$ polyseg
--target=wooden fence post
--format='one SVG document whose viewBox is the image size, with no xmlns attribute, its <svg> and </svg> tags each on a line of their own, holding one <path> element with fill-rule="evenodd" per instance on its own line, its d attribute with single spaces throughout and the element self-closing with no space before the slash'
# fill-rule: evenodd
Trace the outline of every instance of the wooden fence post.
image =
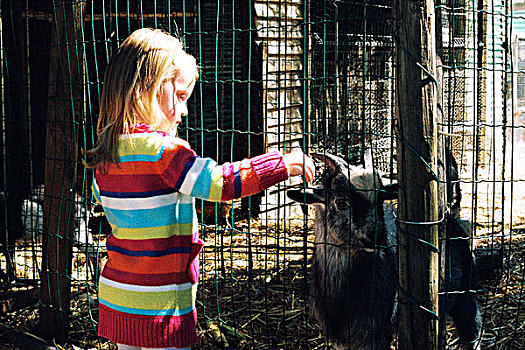
<svg viewBox="0 0 525 350">
<path fill-rule="evenodd" d="M 83 58 L 81 27 L 81 18 L 83 3 L 71 0 L 55 0 L 52 34 L 46 139 L 44 218 L 43 247 L 41 282 L 40 328 L 42 335 L 48 339 L 54 339 L 59 343 L 64 343 L 68 340 L 71 290 L 72 240 L 74 227 L 75 205 L 74 184 L 77 164 L 78 134 L 77 125 L 83 113 L 83 86 L 82 82 Z"/>
<path fill-rule="evenodd" d="M 423 349 L 430 350 L 438 348 L 438 232 L 438 184 L 436 180 L 437 166 L 437 144 L 436 99 L 437 89 L 435 69 L 436 63 L 434 2 L 428 0 L 397 1 L 396 13 L 398 29 L 397 80 L 397 97 L 399 120 L 397 127 L 398 141 L 399 205 L 398 209 L 399 267 L 399 349 Z"/>
</svg>

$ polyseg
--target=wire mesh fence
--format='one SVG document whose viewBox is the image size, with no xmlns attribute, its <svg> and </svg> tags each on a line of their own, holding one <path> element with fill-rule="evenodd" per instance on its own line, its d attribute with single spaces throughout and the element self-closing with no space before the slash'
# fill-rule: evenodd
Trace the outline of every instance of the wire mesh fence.
<svg viewBox="0 0 525 350">
<path fill-rule="evenodd" d="M 107 260 L 105 243 L 112 230 L 99 207 L 91 201 L 92 174 L 82 166 L 83 150 L 94 147 L 103 75 L 113 53 L 130 33 L 141 27 L 160 28 L 184 40 L 186 50 L 198 59 L 200 75 L 179 133 L 199 155 L 225 162 L 235 161 L 276 148 L 286 153 L 298 147 L 305 151 L 336 154 L 351 163 L 364 165 L 370 155 L 374 167 L 393 180 L 396 175 L 397 122 L 396 60 L 400 53 L 394 1 L 384 0 L 343 1 L 335 0 L 276 0 L 230 1 L 208 0 L 105 0 L 101 1 L 1 0 L 1 90 L 0 219 L 2 324 L 47 338 L 51 334 L 42 332 L 42 320 L 58 311 L 57 328 L 62 328 L 68 344 L 88 348 L 115 348 L 114 344 L 96 335 L 98 316 L 98 275 Z M 522 349 L 525 345 L 524 262 L 525 246 L 525 146 L 525 96 L 523 78 L 525 59 L 525 2 L 500 0 L 484 1 L 435 1 L 439 81 L 441 90 L 439 140 L 450 149 L 458 165 L 461 200 L 458 216 L 469 234 L 465 238 L 477 259 L 478 285 L 468 287 L 476 292 L 481 314 L 481 347 L 499 349 Z M 197 296 L 199 349 L 327 349 L 332 347 L 324 337 L 310 305 L 312 258 L 315 249 L 314 212 L 291 202 L 284 191 L 303 186 L 290 180 L 251 198 L 221 204 L 197 202 L 201 238 L 207 243 L 201 254 L 201 277 Z M 457 331 L 448 321 L 446 349 L 460 348 Z M 71 291 L 70 297 L 56 301 L 65 288 Z"/>
</svg>

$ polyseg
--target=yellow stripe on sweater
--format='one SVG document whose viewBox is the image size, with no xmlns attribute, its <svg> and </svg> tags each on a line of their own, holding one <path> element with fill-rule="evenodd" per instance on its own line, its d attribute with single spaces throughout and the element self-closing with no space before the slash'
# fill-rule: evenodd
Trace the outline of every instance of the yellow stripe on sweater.
<svg viewBox="0 0 525 350">
<path fill-rule="evenodd" d="M 211 175 L 212 179 L 210 189 L 209 200 L 212 201 L 220 201 L 222 196 L 222 192 L 223 176 L 222 166 L 216 166 L 213 170 Z"/>
<path fill-rule="evenodd" d="M 112 225 L 113 232 L 112 232 L 115 237 L 121 239 L 126 239 L 137 240 L 148 239 L 167 238 L 175 235 L 184 236 L 189 236 L 193 234 L 193 223 L 185 224 L 181 224 L 177 223 L 172 225 L 156 227 L 140 228 L 118 228 Z"/>
<path fill-rule="evenodd" d="M 121 289 L 110 286 L 101 282 L 99 285 L 99 298 L 111 303 L 122 307 L 140 309 L 155 310 L 186 309 L 194 306 L 197 289 L 197 284 L 192 285 L 189 289 L 178 291 L 144 292 Z"/>
<path fill-rule="evenodd" d="M 131 134 L 129 139 L 120 139 L 118 146 L 118 154 L 120 157 L 138 154 L 156 155 L 161 147 L 163 139 L 160 135 L 155 135 L 154 133 L 152 138 L 151 136 L 152 134 Z"/>
</svg>

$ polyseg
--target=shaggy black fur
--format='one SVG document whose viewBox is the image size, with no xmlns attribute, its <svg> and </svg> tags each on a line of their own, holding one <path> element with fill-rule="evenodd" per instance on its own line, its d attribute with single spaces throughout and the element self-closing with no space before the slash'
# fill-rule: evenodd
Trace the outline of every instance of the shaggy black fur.
<svg viewBox="0 0 525 350">
<path fill-rule="evenodd" d="M 395 246 L 391 243 L 396 241 L 396 231 L 391 223 L 385 226 L 384 200 L 396 198 L 396 185 L 384 186 L 376 173 L 348 165 L 343 159 L 332 155 L 312 155 L 326 163 L 328 170 L 323 176 L 321 184 L 315 188 L 287 191 L 288 197 L 302 204 L 314 204 L 316 218 L 314 226 L 315 244 L 311 270 L 312 308 L 326 338 L 338 349 L 389 349 L 393 338 L 393 320 L 395 316 L 395 299 L 397 284 L 397 260 Z M 453 318 L 462 341 L 467 348 L 474 348 L 471 342 L 478 338 L 480 327 L 479 311 L 475 294 L 469 292 L 475 284 L 472 276 L 473 258 L 467 239 L 453 239 L 448 241 L 445 290 L 461 292 L 447 295 L 439 300 Z M 447 226 L 447 235 L 451 237 L 468 237 L 455 215 Z M 452 207 L 459 207 L 460 193 L 459 185 L 451 189 Z M 454 173 L 457 180 L 457 165 Z M 363 176 L 370 178 L 363 182 Z M 391 212 L 387 217 L 392 218 Z"/>
</svg>

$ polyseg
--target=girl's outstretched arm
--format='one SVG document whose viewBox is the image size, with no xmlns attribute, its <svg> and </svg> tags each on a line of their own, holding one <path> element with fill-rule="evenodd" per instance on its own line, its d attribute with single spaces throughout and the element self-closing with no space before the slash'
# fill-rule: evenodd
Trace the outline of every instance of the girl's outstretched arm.
<svg viewBox="0 0 525 350">
<path fill-rule="evenodd" d="M 277 183 L 285 180 L 290 176 L 299 176 L 304 174 L 307 181 L 311 181 L 314 175 L 314 166 L 312 160 L 301 152 L 297 151 L 282 156 L 280 152 L 274 151 L 258 156 L 231 163 L 226 163 L 219 165 L 212 159 L 199 157 L 184 141 L 171 147 L 166 148 L 162 157 L 167 158 L 158 163 L 167 165 L 161 173 L 164 181 L 174 187 L 176 191 L 198 198 L 210 201 L 226 201 L 255 194 Z"/>
</svg>

